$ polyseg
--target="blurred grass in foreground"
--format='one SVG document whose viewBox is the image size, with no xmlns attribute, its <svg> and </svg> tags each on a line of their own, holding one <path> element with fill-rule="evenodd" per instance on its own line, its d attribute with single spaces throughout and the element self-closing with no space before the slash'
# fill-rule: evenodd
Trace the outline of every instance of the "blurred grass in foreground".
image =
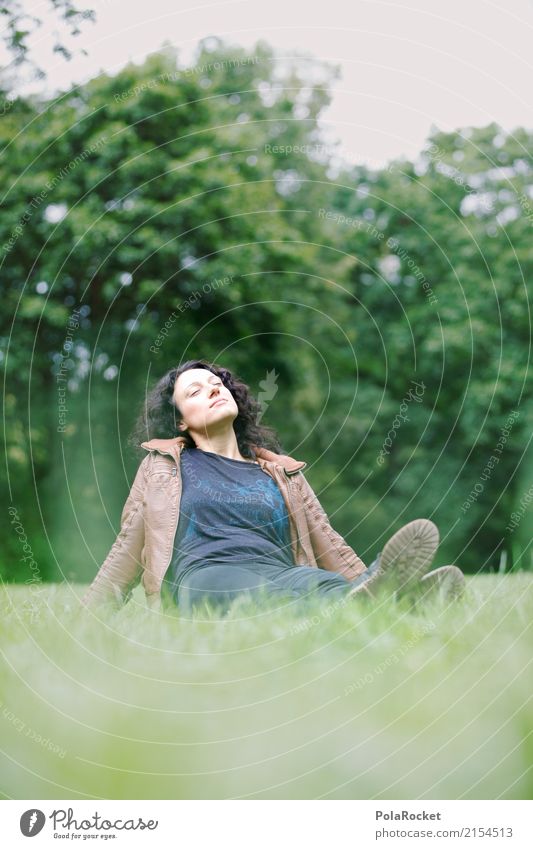
<svg viewBox="0 0 533 849">
<path fill-rule="evenodd" d="M 285 601 L 260 606 L 248 599 L 239 600 L 224 619 L 210 611 L 193 620 L 176 613 L 161 615 L 146 610 L 139 590 L 126 608 L 114 613 L 92 613 L 78 607 L 82 586 L 46 585 L 38 596 L 15 584 L 0 589 L 2 647 L 0 726 L 2 737 L 2 795 L 6 798 L 64 799 L 87 798 L 529 798 L 533 795 L 531 684 L 533 580 L 529 574 L 469 578 L 466 600 L 448 607 L 438 600 L 417 610 L 382 599 L 376 604 L 309 601 L 298 608 Z"/>
</svg>

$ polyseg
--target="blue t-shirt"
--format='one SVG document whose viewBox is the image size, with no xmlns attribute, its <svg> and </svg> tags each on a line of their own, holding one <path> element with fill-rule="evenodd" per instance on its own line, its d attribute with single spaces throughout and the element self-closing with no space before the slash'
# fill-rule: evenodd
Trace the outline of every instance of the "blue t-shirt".
<svg viewBox="0 0 533 849">
<path fill-rule="evenodd" d="M 181 452 L 182 491 L 179 520 L 174 543 L 173 554 L 167 577 L 175 589 L 182 573 L 192 567 L 213 563 L 224 563 L 242 565 L 261 562 L 283 566 L 293 566 L 288 515 L 284 499 L 275 481 L 255 463 L 231 459 L 195 447 Z"/>
</svg>

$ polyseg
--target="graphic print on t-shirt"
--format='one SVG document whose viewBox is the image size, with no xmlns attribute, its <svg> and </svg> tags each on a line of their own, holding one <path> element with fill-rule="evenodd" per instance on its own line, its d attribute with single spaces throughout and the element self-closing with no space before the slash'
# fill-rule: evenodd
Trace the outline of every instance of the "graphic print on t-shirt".
<svg viewBox="0 0 533 849">
<path fill-rule="evenodd" d="M 293 566 L 288 515 L 284 499 L 275 481 L 259 465 L 231 459 L 197 449 L 184 449 L 181 456 L 182 493 L 180 505 L 180 514 L 169 575 L 173 584 L 185 569 L 210 563 L 272 563 Z"/>
</svg>

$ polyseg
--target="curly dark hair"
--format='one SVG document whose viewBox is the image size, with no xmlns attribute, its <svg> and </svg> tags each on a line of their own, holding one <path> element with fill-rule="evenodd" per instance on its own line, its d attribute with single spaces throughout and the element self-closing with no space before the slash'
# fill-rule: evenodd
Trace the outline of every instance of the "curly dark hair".
<svg viewBox="0 0 533 849">
<path fill-rule="evenodd" d="M 257 418 L 261 410 L 261 405 L 252 396 L 249 386 L 227 369 L 215 363 L 202 359 L 189 361 L 168 371 L 148 394 L 128 440 L 129 445 L 138 453 L 141 443 L 156 438 L 173 438 L 180 435 L 185 438 L 187 447 L 195 447 L 194 441 L 187 431 L 180 431 L 177 426 L 181 417 L 173 398 L 173 394 L 176 381 L 185 371 L 196 368 L 204 368 L 219 377 L 226 388 L 230 391 L 236 402 L 238 409 L 238 414 L 234 421 L 233 426 L 239 449 L 242 455 L 249 458 L 254 458 L 251 446 L 265 447 L 278 453 L 284 453 L 276 432 L 273 428 L 257 424 Z"/>
</svg>

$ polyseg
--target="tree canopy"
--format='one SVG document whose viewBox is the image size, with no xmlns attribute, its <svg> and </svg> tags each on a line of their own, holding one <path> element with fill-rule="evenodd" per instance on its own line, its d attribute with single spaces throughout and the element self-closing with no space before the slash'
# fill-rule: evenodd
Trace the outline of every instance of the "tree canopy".
<svg viewBox="0 0 533 849">
<path fill-rule="evenodd" d="M 524 566 L 528 524 L 527 512 L 516 530 L 507 526 L 527 482 L 518 466 L 530 438 L 533 414 L 529 376 L 533 206 L 530 132 L 520 128 L 508 135 L 496 126 L 433 134 L 417 161 L 396 161 L 381 169 L 340 166 L 334 150 L 323 141 L 318 121 L 339 70 L 303 55 L 281 60 L 264 41 L 248 51 L 215 39 L 202 41 L 193 65 L 184 68 L 170 47 L 112 76 L 104 74 L 47 102 L 37 97 L 18 98 L 0 119 L 2 210 L 0 217 L 0 263 L 3 296 L 1 354 L 5 368 L 5 463 L 1 484 L 34 535 L 44 577 L 89 578 L 107 551 L 138 458 L 123 452 L 126 438 L 148 386 L 179 361 L 199 356 L 218 361 L 240 374 L 258 394 L 266 380 L 272 389 L 263 420 L 278 429 L 286 451 L 309 462 L 307 474 L 336 527 L 368 562 L 399 524 L 421 515 L 437 520 L 443 540 L 441 556 L 472 570 L 497 568 L 504 550 L 508 566 Z M 4 540 L 3 575 L 24 579 L 25 568 L 12 535 Z"/>
</svg>

